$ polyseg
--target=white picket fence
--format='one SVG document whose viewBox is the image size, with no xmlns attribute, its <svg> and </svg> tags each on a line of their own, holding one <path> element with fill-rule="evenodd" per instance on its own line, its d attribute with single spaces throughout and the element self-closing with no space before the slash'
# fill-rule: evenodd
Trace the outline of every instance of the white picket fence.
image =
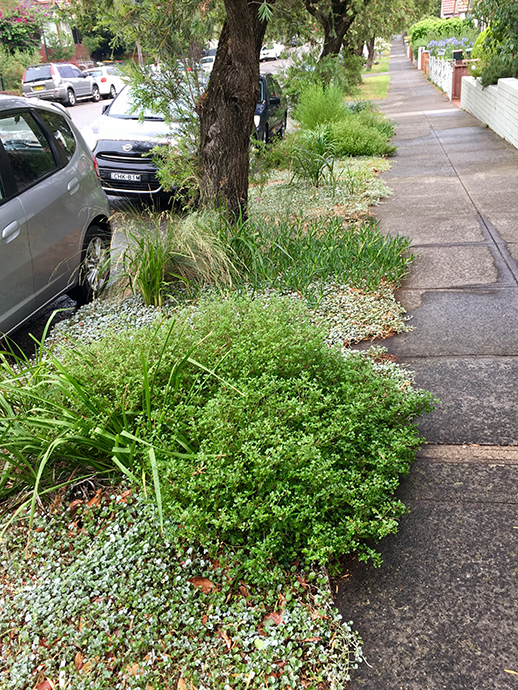
<svg viewBox="0 0 518 690">
<path fill-rule="evenodd" d="M 453 85 L 453 77 L 454 63 L 446 60 L 430 56 L 429 61 L 429 72 L 428 76 L 430 80 L 445 92 L 450 100 L 452 99 Z"/>
</svg>

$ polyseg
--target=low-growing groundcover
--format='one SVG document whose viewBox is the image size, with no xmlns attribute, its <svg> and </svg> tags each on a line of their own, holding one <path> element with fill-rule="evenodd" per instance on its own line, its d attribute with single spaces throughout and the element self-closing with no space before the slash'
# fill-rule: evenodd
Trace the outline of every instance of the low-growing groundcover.
<svg viewBox="0 0 518 690">
<path fill-rule="evenodd" d="M 160 527 L 155 505 L 127 490 L 110 494 L 98 492 L 91 501 L 77 499 L 48 516 L 38 516 L 29 544 L 25 522 L 10 531 L 2 549 L 2 574 L 0 578 L 0 689 L 11 690 L 66 688 L 85 690 L 136 688 L 162 690 L 217 688 L 343 688 L 351 668 L 362 659 L 359 638 L 333 608 L 322 572 L 288 573 L 272 590 L 248 586 L 239 576 L 239 562 L 228 558 L 222 564 L 209 556 L 207 550 L 187 539 L 172 516 L 165 521 L 163 538 L 158 537 Z"/>
</svg>

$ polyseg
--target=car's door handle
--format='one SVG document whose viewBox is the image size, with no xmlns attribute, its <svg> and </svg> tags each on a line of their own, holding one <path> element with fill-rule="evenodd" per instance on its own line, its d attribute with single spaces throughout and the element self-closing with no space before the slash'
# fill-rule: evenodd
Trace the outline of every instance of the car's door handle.
<svg viewBox="0 0 518 690">
<path fill-rule="evenodd" d="M 20 227 L 19 222 L 15 220 L 5 227 L 2 232 L 2 239 L 7 241 L 7 243 L 15 239 L 19 235 L 20 231 Z"/>
<path fill-rule="evenodd" d="M 79 183 L 78 179 L 74 176 L 68 183 L 67 187 L 68 191 L 72 194 L 79 190 Z"/>
</svg>

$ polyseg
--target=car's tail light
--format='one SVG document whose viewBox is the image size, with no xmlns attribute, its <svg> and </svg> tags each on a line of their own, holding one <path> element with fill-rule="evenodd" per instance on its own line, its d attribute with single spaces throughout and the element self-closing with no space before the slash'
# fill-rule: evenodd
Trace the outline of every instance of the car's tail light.
<svg viewBox="0 0 518 690">
<path fill-rule="evenodd" d="M 53 65 L 50 66 L 51 74 L 51 78 L 54 79 L 59 76 L 56 70 Z"/>
<path fill-rule="evenodd" d="M 95 155 L 93 153 L 92 156 L 94 167 L 95 172 L 99 179 L 101 179 L 99 168 L 99 165 Z"/>
<path fill-rule="evenodd" d="M 107 82 L 107 78 L 106 77 L 102 77 L 100 81 L 103 83 L 106 83 Z"/>
<path fill-rule="evenodd" d="M 24 73 L 22 79 L 22 83 L 25 83 L 25 78 L 27 70 L 25 68 Z"/>
</svg>

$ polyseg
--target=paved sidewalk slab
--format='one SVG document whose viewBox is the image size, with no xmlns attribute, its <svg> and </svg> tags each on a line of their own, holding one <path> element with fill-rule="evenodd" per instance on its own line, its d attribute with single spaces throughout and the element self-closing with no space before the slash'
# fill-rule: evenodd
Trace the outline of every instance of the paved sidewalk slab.
<svg viewBox="0 0 518 690">
<path fill-rule="evenodd" d="M 380 108 L 397 123 L 395 142 L 399 148 L 392 167 L 383 177 L 395 193 L 375 210 L 383 233 L 408 235 L 418 256 L 397 297 L 409 311 L 413 332 L 397 335 L 384 343 L 389 351 L 415 371 L 418 384 L 432 391 L 443 403 L 419 424 L 429 443 L 514 443 L 518 434 L 513 428 L 516 424 L 518 380 L 518 194 L 518 151 L 473 117 L 455 106 L 419 72 L 415 70 L 400 46 L 395 44 L 390 63 L 391 86 L 386 101 L 380 101 Z"/>
<path fill-rule="evenodd" d="M 438 447 L 431 457 L 425 452 L 418 458 L 409 478 L 402 483 L 399 494 L 411 511 L 403 518 L 397 535 L 387 537 L 380 546 L 384 563 L 379 569 L 363 564 L 351 563 L 349 572 L 335 584 L 339 609 L 352 619 L 364 640 L 364 651 L 369 665 L 364 664 L 353 675 L 349 690 L 517 690 L 518 676 L 506 672 L 518 670 L 518 598 L 517 594 L 518 544 L 518 457 L 500 459 L 499 448 L 488 448 L 485 458 L 477 446 L 473 457 L 469 457 L 470 449 L 454 449 L 454 458 L 441 459 L 441 453 L 448 453 L 447 447 Z"/>
</svg>

